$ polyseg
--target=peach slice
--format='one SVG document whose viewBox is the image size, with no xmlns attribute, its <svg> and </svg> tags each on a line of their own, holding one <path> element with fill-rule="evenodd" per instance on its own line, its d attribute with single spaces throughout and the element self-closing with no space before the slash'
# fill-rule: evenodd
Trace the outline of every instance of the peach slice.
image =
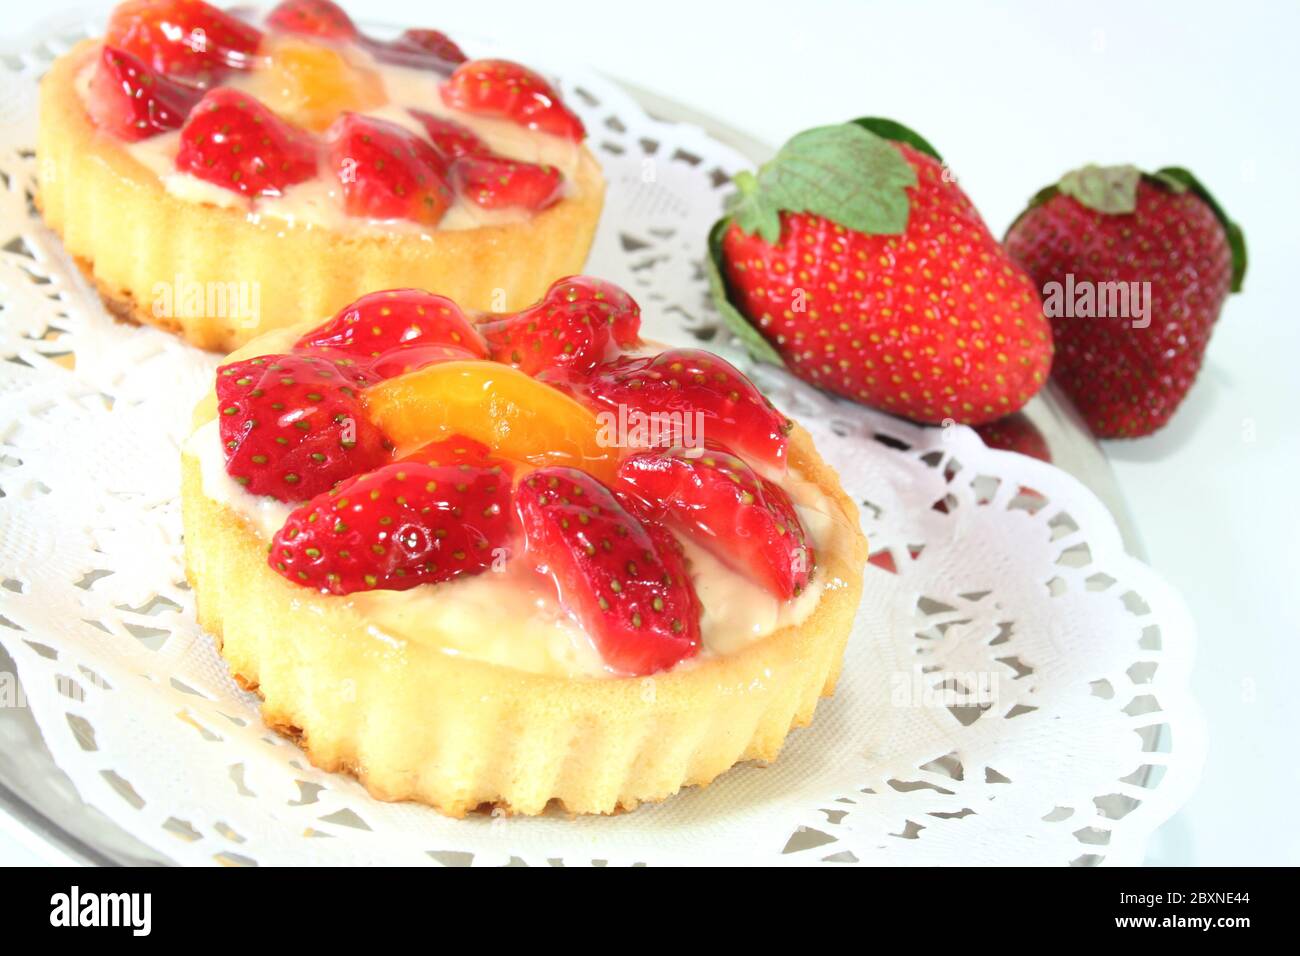
<svg viewBox="0 0 1300 956">
<path fill-rule="evenodd" d="M 457 433 L 481 441 L 501 456 L 540 467 L 562 465 L 584 469 L 606 483 L 613 481 L 617 463 L 616 449 L 602 446 L 597 437 L 601 428 L 594 414 L 567 395 L 513 368 L 491 361 L 448 361 L 380 382 L 364 391 L 361 397 L 368 416 L 402 452 Z"/>
<path fill-rule="evenodd" d="M 382 105 L 387 100 L 383 84 L 375 72 L 350 64 L 339 50 L 294 39 L 280 39 L 268 42 L 265 60 L 249 80 L 248 92 L 280 115 L 299 125 L 317 132 L 324 130 L 342 111 L 362 111 Z"/>
</svg>

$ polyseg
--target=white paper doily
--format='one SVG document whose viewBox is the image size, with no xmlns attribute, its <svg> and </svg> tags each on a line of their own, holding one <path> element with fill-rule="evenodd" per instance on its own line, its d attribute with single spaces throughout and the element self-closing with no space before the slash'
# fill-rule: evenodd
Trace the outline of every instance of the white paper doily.
<svg viewBox="0 0 1300 956">
<path fill-rule="evenodd" d="M 776 403 L 805 424 L 860 506 L 874 556 L 839 689 L 771 767 L 738 767 L 707 788 L 614 818 L 445 819 L 422 807 L 374 802 L 350 778 L 321 773 L 259 722 L 255 698 L 237 689 L 195 618 L 183 576 L 177 496 L 180 439 L 218 361 L 161 333 L 111 322 L 33 209 L 35 84 L 65 36 L 0 67 L 0 316 L 0 639 L 18 664 L 27 699 L 53 757 L 85 799 L 137 839 L 184 863 L 615 863 L 1139 863 L 1148 835 L 1187 798 L 1205 752 L 1200 720 L 1187 694 L 1194 630 L 1181 599 L 1125 551 L 1110 513 L 1071 476 L 1033 459 L 987 450 L 967 428 L 921 429 L 825 396 L 767 366 L 752 372 Z M 645 308 L 649 336 L 727 350 L 730 342 L 709 305 L 701 263 L 704 237 L 743 158 L 691 127 L 656 123 L 610 81 L 566 69 L 560 86 L 586 123 L 609 180 L 608 207 L 587 269 L 629 287 Z"/>
</svg>

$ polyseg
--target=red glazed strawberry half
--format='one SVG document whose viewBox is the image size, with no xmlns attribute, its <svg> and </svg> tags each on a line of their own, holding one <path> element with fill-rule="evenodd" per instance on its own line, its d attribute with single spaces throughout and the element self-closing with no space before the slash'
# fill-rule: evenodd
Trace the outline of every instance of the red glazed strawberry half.
<svg viewBox="0 0 1300 956">
<path fill-rule="evenodd" d="M 270 11 L 266 21 L 268 28 L 326 40 L 339 41 L 348 41 L 357 39 L 360 33 L 349 15 L 339 6 L 329 0 L 285 0 Z"/>
<path fill-rule="evenodd" d="M 198 89 L 175 81 L 150 69 L 137 57 L 106 45 L 90 81 L 87 93 L 87 109 L 97 126 L 127 141 L 138 141 L 181 126 L 202 94 Z"/>
<path fill-rule="evenodd" d="M 533 376 L 555 373 L 587 373 L 601 363 L 615 357 L 619 349 L 631 349 L 639 343 L 640 307 L 627 293 L 610 283 L 587 276 L 574 276 L 556 280 L 538 303 L 521 312 L 483 322 L 478 328 L 487 341 L 493 360 L 512 365 Z"/>
<path fill-rule="evenodd" d="M 442 100 L 449 107 L 480 115 L 506 119 L 531 129 L 579 142 L 585 137 L 585 130 L 580 119 L 566 107 L 550 84 L 537 73 L 517 63 L 504 60 L 477 60 L 462 63 L 441 87 Z"/>
<path fill-rule="evenodd" d="M 648 513 L 655 514 L 681 528 L 723 562 L 746 573 L 782 601 L 802 593 L 813 569 L 814 552 L 790 499 L 779 486 L 755 473 L 742 459 L 717 446 L 696 450 L 678 448 L 633 454 L 620 463 L 619 483 L 637 497 Z"/>
<path fill-rule="evenodd" d="M 232 88 L 219 88 L 208 92 L 194 108 L 182 128 L 180 147 L 175 159 L 176 169 L 248 197 L 283 195 L 285 188 L 314 177 L 317 170 L 316 145 L 309 134 L 281 119 L 256 99 Z"/>
<path fill-rule="evenodd" d="M 341 184 L 345 207 L 350 215 L 378 219 L 404 219 L 427 225 L 437 225 L 452 202 L 452 193 L 446 179 L 447 171 L 446 161 L 430 143 L 403 127 L 389 121 L 352 113 L 344 113 L 331 127 L 326 136 L 331 170 Z"/>
<path fill-rule="evenodd" d="M 251 69 L 261 41 L 261 33 L 256 28 L 201 0 L 128 0 L 116 7 L 111 15 L 105 37 L 106 44 L 136 57 L 155 72 L 203 86 L 213 85 L 232 70 Z"/>
<path fill-rule="evenodd" d="M 1022 407 L 1047 380 L 1052 355 L 1051 332 L 1032 281 L 1006 255 L 932 147 L 918 135 L 892 121 L 867 119 L 810 130 L 793 137 L 757 174 L 741 173 L 727 217 L 716 225 L 710 237 L 710 269 L 715 299 L 723 316 L 757 357 L 785 364 L 804 380 L 847 397 L 921 422 L 938 423 L 948 419 L 971 424 L 1000 418 Z"/>
<path fill-rule="evenodd" d="M 695 349 L 672 349 L 650 356 L 625 356 L 597 367 L 575 386 L 590 405 L 614 415 L 627 415 L 633 412 L 681 429 L 683 444 L 699 445 L 704 439 L 722 443 L 749 461 L 775 471 L 784 471 L 791 424 L 737 368 L 713 353 Z"/>
<path fill-rule="evenodd" d="M 273 540 L 268 557 L 269 565 L 290 580 L 331 593 L 344 594 L 373 589 L 404 590 L 424 583 L 437 583 L 481 572 L 504 559 L 514 535 L 510 474 L 504 463 L 488 460 L 481 464 L 433 466 L 416 462 L 398 462 L 346 480 L 293 511 Z"/>
<path fill-rule="evenodd" d="M 219 429 L 226 460 L 227 473 L 251 493 L 268 495 L 286 501 L 302 501 L 328 489 L 341 480 L 383 464 L 391 458 L 391 447 L 378 429 L 365 417 L 356 394 L 363 383 L 323 357 L 308 355 L 266 355 L 220 367 L 216 381 Z"/>
<path fill-rule="evenodd" d="M 562 602 L 582 624 L 611 668 L 627 674 L 648 674 L 663 670 L 698 652 L 700 606 L 677 543 L 664 530 L 645 525 L 619 502 L 612 492 L 592 476 L 571 468 L 547 468 L 530 473 L 518 487 L 516 505 L 524 534 L 528 558 L 555 578 Z"/>
</svg>

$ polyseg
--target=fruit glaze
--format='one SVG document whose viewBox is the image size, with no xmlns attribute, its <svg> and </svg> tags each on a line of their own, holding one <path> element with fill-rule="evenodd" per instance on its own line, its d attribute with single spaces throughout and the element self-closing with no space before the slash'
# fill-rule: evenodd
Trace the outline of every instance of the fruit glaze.
<svg viewBox="0 0 1300 956">
<path fill-rule="evenodd" d="M 197 0 L 130 0 L 114 9 L 101 50 L 79 73 L 76 87 L 92 120 L 181 199 L 247 210 L 250 219 L 269 218 L 296 226 L 426 233 L 520 221 L 573 193 L 585 130 L 544 78 L 523 66 L 506 60 L 469 60 L 451 39 L 434 30 L 408 30 L 392 41 L 379 41 L 363 34 L 343 10 L 327 0 L 286 0 L 256 23 Z"/>
<path fill-rule="evenodd" d="M 425 642 L 455 654 L 538 673 L 587 677 L 645 675 L 733 651 L 809 616 L 824 591 L 845 585 L 820 572 L 818 556 L 853 548 L 856 532 L 833 503 L 786 460 L 794 426 L 734 367 L 712 353 L 691 349 L 652 350 L 639 338 L 640 308 L 622 289 L 598 279 L 578 276 L 557 281 L 539 302 L 515 314 L 468 315 L 448 298 L 412 289 L 368 294 L 317 328 L 275 330 L 233 357 L 216 372 L 216 417 L 193 432 L 186 449 L 200 461 L 204 495 L 237 513 L 266 542 L 270 567 L 294 585 L 354 603 L 379 634 Z"/>
</svg>

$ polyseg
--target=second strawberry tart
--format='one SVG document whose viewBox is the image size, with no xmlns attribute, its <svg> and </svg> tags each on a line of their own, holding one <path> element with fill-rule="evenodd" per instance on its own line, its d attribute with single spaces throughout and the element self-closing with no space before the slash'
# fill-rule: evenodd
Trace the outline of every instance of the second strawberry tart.
<svg viewBox="0 0 1300 956">
<path fill-rule="evenodd" d="M 113 11 L 105 38 L 85 41 L 57 60 L 41 83 L 38 205 L 111 309 L 124 318 L 166 327 L 200 346 L 228 351 L 265 331 L 331 313 L 369 289 L 405 286 L 436 288 L 471 308 L 503 311 L 534 300 L 559 276 L 578 271 L 586 259 L 603 203 L 604 183 L 599 164 L 584 146 L 585 128 L 541 75 L 505 60 L 469 60 L 451 40 L 433 30 L 408 30 L 395 40 L 373 40 L 329 0 L 287 0 L 261 19 L 243 19 L 197 0 L 128 0 Z"/>
</svg>

